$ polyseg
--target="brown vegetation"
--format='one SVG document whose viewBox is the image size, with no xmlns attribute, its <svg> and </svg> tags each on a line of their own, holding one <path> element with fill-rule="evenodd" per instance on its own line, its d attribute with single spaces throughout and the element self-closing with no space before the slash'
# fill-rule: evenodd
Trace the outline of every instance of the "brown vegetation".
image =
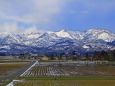
<svg viewBox="0 0 115 86">
<path fill-rule="evenodd" d="M 115 67 L 113 66 L 36 66 L 34 67 L 27 72 L 26 72 L 24 76 L 26 77 L 30 77 L 45 76 L 115 76 Z"/>
<path fill-rule="evenodd" d="M 0 74 L 1 78 L 3 76 L 5 76 L 17 70 L 18 69 L 19 69 L 27 64 L 25 63 L 4 63 L 0 64 Z"/>
</svg>

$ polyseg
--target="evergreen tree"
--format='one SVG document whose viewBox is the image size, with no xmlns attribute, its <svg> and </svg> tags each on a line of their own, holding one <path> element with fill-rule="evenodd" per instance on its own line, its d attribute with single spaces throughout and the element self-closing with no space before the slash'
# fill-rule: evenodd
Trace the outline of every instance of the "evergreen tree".
<svg viewBox="0 0 115 86">
<path fill-rule="evenodd" d="M 107 52 L 105 51 L 101 51 L 101 56 L 105 59 L 103 60 L 108 60 L 109 62 L 109 56 Z"/>
<path fill-rule="evenodd" d="M 85 54 L 86 60 L 89 60 L 89 55 L 87 51 Z"/>
</svg>

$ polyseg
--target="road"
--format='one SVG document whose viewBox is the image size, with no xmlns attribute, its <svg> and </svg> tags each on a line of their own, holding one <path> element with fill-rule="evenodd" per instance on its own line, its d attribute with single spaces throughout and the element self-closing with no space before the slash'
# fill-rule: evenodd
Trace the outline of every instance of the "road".
<svg viewBox="0 0 115 86">
<path fill-rule="evenodd" d="M 18 70 L 9 75 L 5 77 L 4 77 L 2 81 L 4 81 L 1 83 L 3 83 L 7 80 L 15 78 L 20 76 L 21 75 L 33 65 L 38 61 L 31 61 L 29 64 Z"/>
</svg>

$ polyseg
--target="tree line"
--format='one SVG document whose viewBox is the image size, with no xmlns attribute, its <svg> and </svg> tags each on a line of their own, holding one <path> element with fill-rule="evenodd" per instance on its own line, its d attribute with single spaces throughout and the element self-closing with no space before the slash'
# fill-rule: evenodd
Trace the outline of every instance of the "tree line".
<svg viewBox="0 0 115 86">
<path fill-rule="evenodd" d="M 52 59 L 50 60 L 54 60 L 56 56 L 57 57 L 60 59 L 66 58 L 64 59 L 67 60 L 85 60 L 98 61 L 98 60 L 101 61 L 106 61 L 104 60 L 109 61 L 115 61 L 115 48 L 114 50 L 110 50 L 106 51 L 102 50 L 103 51 L 95 51 L 91 54 L 88 52 L 85 53 L 80 55 L 79 53 L 79 55 L 75 52 L 77 51 L 72 51 L 71 54 L 62 53 L 58 54 L 47 54 L 46 56 L 50 58 Z"/>
<path fill-rule="evenodd" d="M 105 50 L 99 51 L 94 51 L 94 53 L 92 57 L 93 60 L 104 60 L 111 61 L 115 61 L 115 48 L 114 50 L 104 51 Z"/>
</svg>

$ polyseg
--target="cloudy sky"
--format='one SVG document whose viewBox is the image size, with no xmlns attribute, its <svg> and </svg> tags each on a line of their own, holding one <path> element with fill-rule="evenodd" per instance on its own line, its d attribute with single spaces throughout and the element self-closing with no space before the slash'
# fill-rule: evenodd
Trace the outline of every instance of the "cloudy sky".
<svg viewBox="0 0 115 86">
<path fill-rule="evenodd" d="M 97 28 L 107 29 L 111 31 L 115 32 L 115 0 L 0 0 L 0 32 L 10 32 L 14 33 L 25 32 L 35 32 L 41 30 L 47 30 L 58 31 L 62 29 L 70 30 L 74 30 L 83 31 L 88 29 Z"/>
</svg>

